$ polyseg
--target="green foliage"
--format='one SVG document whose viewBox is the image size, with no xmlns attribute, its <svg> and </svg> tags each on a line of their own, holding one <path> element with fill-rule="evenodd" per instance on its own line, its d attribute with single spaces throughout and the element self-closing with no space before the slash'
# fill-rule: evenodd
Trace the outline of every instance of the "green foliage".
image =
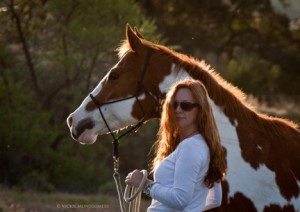
<svg viewBox="0 0 300 212">
<path fill-rule="evenodd" d="M 142 33 L 153 40 L 162 41 L 160 35 L 155 32 L 156 28 L 153 22 L 147 19 L 133 0 L 85 0 L 63 1 L 59 0 L 47 1 L 34 0 L 30 1 L 5 1 L 0 2 L 0 65 L 0 116 L 2 121 L 0 125 L 0 182 L 23 189 L 32 189 L 50 192 L 56 189 L 72 192 L 88 192 L 109 191 L 113 189 L 111 149 L 110 139 L 103 137 L 96 144 L 89 146 L 80 145 L 72 140 L 65 120 L 70 112 L 74 110 L 108 70 L 117 59 L 114 49 L 118 47 L 118 42 L 126 37 L 124 31 L 127 22 L 137 27 Z M 40 92 L 35 92 L 33 73 L 35 75 Z M 24 55 L 25 49 L 29 52 L 31 61 Z M 20 29 L 17 27 L 19 19 Z M 32 68 L 27 64 L 31 62 Z M 125 146 L 124 151 L 129 151 Z"/>
<path fill-rule="evenodd" d="M 0 80 L 0 100 L 1 98 L 0 114 L 2 121 L 0 125 L 1 140 L 0 145 L 0 168 L 1 176 L 0 181 L 12 185 L 16 185 L 23 189 L 31 189 L 51 192 L 56 188 L 68 191 L 95 192 L 111 178 L 110 167 L 107 167 L 107 159 L 110 158 L 110 149 L 105 148 L 105 142 L 94 146 L 83 146 L 74 142 L 70 139 L 66 128 L 60 129 L 49 124 L 50 113 L 41 109 L 38 100 L 30 93 L 19 95 L 22 91 L 23 82 L 15 83 L 9 73 L 5 73 L 7 85 L 1 76 Z M 55 142 L 61 133 L 68 137 L 63 139 L 59 145 L 55 148 Z"/>
<path fill-rule="evenodd" d="M 254 52 L 246 54 L 237 48 L 235 52 L 234 58 L 238 59 L 232 59 L 228 62 L 227 71 L 223 74 L 229 81 L 234 82 L 238 86 L 248 91 L 250 90 L 254 93 L 261 97 L 264 97 L 265 100 L 267 100 L 270 93 L 275 92 L 278 88 L 276 82 L 281 73 L 280 65 L 273 64 L 268 61 L 261 58 Z"/>
<path fill-rule="evenodd" d="M 29 92 L 24 92 L 23 88 L 24 84 L 23 82 L 15 82 L 8 70 L 5 75 L 6 79 L 2 77 L 0 79 L 0 100 L 1 98 L 0 115 L 2 120 L 0 124 L 1 141 L 0 164 L 1 180 L 10 184 L 14 184 L 20 181 L 24 175 L 26 175 L 35 169 L 43 170 L 44 166 L 43 162 L 44 156 L 49 150 L 50 143 L 57 134 L 57 130 L 49 125 L 49 113 L 41 110 L 38 100 Z M 26 165 L 31 163 L 32 167 Z"/>
</svg>

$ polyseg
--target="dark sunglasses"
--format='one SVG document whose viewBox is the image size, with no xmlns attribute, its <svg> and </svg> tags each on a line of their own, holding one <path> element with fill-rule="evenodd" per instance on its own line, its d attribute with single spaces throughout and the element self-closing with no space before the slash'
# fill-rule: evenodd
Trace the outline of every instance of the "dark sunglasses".
<svg viewBox="0 0 300 212">
<path fill-rule="evenodd" d="M 179 105 L 182 110 L 187 112 L 192 110 L 194 107 L 198 107 L 200 105 L 197 103 L 195 103 L 184 101 L 180 102 L 176 101 L 173 102 L 173 107 L 175 111 Z"/>
</svg>

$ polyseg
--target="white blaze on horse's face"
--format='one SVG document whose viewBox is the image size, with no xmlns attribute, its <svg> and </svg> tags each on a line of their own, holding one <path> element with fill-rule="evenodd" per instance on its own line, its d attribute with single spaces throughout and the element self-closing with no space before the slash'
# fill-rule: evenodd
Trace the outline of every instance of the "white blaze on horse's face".
<svg viewBox="0 0 300 212">
<path fill-rule="evenodd" d="M 79 107 L 72 113 L 70 115 L 67 120 L 68 125 L 70 129 L 73 139 L 78 140 L 80 143 L 85 144 L 91 144 L 95 142 L 97 138 L 98 133 L 97 132 L 102 129 L 101 128 L 100 126 L 96 127 L 97 120 L 96 122 L 97 116 L 99 119 L 99 114 L 98 110 L 88 111 L 85 109 L 87 105 L 91 100 L 89 96 L 87 96 L 83 101 Z M 92 93 L 93 94 L 100 90 L 101 90 L 102 85 L 103 81 L 106 77 L 103 78 L 103 79 L 94 90 Z M 96 129 L 99 128 L 101 129 Z"/>
<path fill-rule="evenodd" d="M 86 111 L 87 104 L 91 102 L 92 100 L 90 96 L 87 96 L 83 101 L 79 107 L 69 116 L 68 120 L 68 124 L 73 138 L 77 140 L 81 143 L 87 144 L 91 144 L 95 142 L 98 135 L 109 133 L 109 131 L 102 117 L 101 117 L 99 109 L 96 107 L 91 111 Z M 107 123 L 112 131 L 121 129 L 130 125 L 136 124 L 139 120 L 132 115 L 133 106 L 136 100 L 135 98 L 130 98 L 122 101 L 102 105 L 100 108 Z M 94 97 L 101 92 L 104 82 L 106 81 L 109 74 L 107 74 L 101 81 L 97 86 L 91 93 Z M 138 96 L 139 100 L 145 99 L 145 94 Z M 111 99 L 108 101 L 114 101 L 118 99 Z"/>
</svg>

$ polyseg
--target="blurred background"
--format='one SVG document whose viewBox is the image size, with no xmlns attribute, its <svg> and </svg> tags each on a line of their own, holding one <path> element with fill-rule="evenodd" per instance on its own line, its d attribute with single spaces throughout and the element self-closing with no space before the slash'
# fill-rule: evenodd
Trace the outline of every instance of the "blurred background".
<svg viewBox="0 0 300 212">
<path fill-rule="evenodd" d="M 21 208 L 50 208 L 59 201 L 89 203 L 99 202 L 99 196 L 103 204 L 112 204 L 111 199 L 117 196 L 112 175 L 112 145 L 110 136 L 101 136 L 94 145 L 81 145 L 72 140 L 65 120 L 118 60 L 115 50 L 121 40 L 125 39 L 125 27 L 127 23 L 137 27 L 146 39 L 168 46 L 177 51 L 206 61 L 224 78 L 240 88 L 249 95 L 248 99 L 258 110 L 271 115 L 290 119 L 298 124 L 300 120 L 300 0 L 264 0 L 260 1 L 248 0 L 172 0 L 166 1 L 150 0 L 0 0 L 0 191 L 0 211 Z M 154 120 L 149 122 L 136 133 L 121 140 L 120 148 L 121 172 L 123 178 L 134 169 L 146 168 L 150 158 L 148 153 L 156 137 L 158 122 Z M 44 203 L 39 206 L 35 205 L 34 201 Z M 61 194 L 69 194 L 71 197 L 62 197 Z"/>
</svg>

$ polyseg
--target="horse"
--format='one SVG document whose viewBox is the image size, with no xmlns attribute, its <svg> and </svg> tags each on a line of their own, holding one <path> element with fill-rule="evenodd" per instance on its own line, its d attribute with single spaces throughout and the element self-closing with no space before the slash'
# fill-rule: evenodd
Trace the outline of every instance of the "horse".
<svg viewBox="0 0 300 212">
<path fill-rule="evenodd" d="M 201 81 L 207 89 L 220 135 L 222 145 L 226 152 L 227 172 L 226 180 L 222 182 L 223 198 L 221 207 L 215 210 L 220 211 L 300 211 L 300 132 L 296 123 L 280 118 L 274 118 L 258 112 L 250 105 L 246 103 L 245 95 L 241 90 L 225 80 L 212 68 L 204 62 L 177 52 L 173 51 L 166 47 L 147 40 L 136 30 L 126 25 L 126 38 L 117 49 L 119 60 L 109 71 L 94 89 L 74 112 L 69 115 L 67 121 L 72 137 L 80 143 L 91 144 L 95 142 L 98 136 L 142 123 L 146 123 L 149 119 L 160 119 L 161 105 L 170 86 L 183 79 L 195 79 Z"/>
</svg>

